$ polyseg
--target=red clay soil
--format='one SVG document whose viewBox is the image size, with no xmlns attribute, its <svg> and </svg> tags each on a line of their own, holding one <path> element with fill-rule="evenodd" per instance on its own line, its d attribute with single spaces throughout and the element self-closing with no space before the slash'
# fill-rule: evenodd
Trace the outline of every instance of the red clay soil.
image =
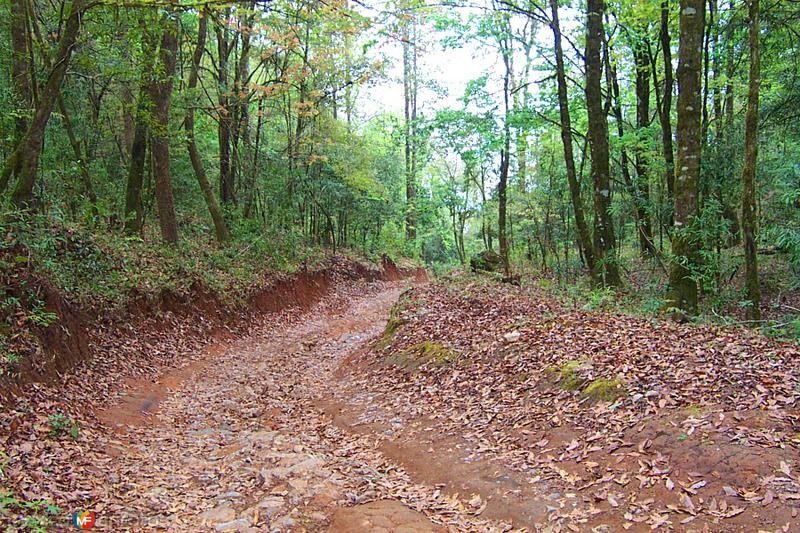
<svg viewBox="0 0 800 533">
<path fill-rule="evenodd" d="M 438 478 L 445 493 L 477 493 L 485 516 L 530 529 L 551 527 L 555 531 L 800 531 L 800 350 L 796 344 L 769 340 L 745 329 L 682 325 L 610 313 L 571 310 L 537 292 L 468 278 L 454 283 L 426 285 L 406 293 L 394 311 L 394 322 L 379 345 L 342 369 L 342 391 L 327 405 L 335 423 L 349 432 L 381 434 L 380 449 L 423 480 Z M 407 364 L 425 341 L 443 347 L 445 355 L 413 365 Z M 589 384 L 602 384 L 606 397 L 591 397 Z"/>
<path fill-rule="evenodd" d="M 47 327 L 29 329 L 24 335 L 14 335 L 24 343 L 15 347 L 22 355 L 20 365 L 13 376 L 0 377 L 0 404 L 21 393 L 25 385 L 32 383 L 55 383 L 83 361 L 97 359 L 114 360 L 113 351 L 119 347 L 133 347 L 139 344 L 159 344 L 159 337 L 176 333 L 182 336 L 215 340 L 223 339 L 245 329 L 255 316 L 294 307 L 307 309 L 314 305 L 337 281 L 362 279 L 367 281 L 408 279 L 428 279 L 424 268 L 402 269 L 387 257 L 382 260 L 383 270 L 373 265 L 333 256 L 325 267 L 315 271 L 302 270 L 297 274 L 279 276 L 267 281 L 250 296 L 246 306 L 231 305 L 222 301 L 218 295 L 200 282 L 193 283 L 186 295 L 164 290 L 154 296 L 133 293 L 125 313 L 120 316 L 108 316 L 97 310 L 94 317 L 67 301 L 45 280 L 27 274 L 25 286 L 38 288 L 47 311 L 59 318 Z M 15 284 L 11 284 L 8 289 L 13 297 Z"/>
</svg>

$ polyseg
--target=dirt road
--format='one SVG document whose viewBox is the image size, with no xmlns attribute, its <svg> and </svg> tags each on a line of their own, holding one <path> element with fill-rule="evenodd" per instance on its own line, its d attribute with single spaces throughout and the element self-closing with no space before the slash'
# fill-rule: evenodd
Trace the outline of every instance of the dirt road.
<svg viewBox="0 0 800 533">
<path fill-rule="evenodd" d="M 359 423 L 335 417 L 345 393 L 336 371 L 341 364 L 382 332 L 390 308 L 402 288 L 384 285 L 381 290 L 335 312 L 307 314 L 299 325 L 279 331 L 269 327 L 226 346 L 216 346 L 191 366 L 165 375 L 156 383 L 134 388 L 125 401 L 99 415 L 111 433 L 93 472 L 89 473 L 100 497 L 95 506 L 98 530 L 251 531 L 425 532 L 452 529 L 482 531 L 507 529 L 498 523 L 486 521 L 468 502 L 470 495 L 448 495 L 431 475 L 409 474 L 381 444 L 383 429 L 374 425 L 359 429 Z M 353 398 L 351 409 L 369 409 L 368 398 Z M 448 466 L 437 463 L 444 472 Z"/>
</svg>

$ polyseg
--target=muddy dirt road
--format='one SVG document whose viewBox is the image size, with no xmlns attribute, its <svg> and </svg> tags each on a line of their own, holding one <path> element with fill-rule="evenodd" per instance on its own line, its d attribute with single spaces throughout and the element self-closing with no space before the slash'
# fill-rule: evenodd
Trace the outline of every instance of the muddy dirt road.
<svg viewBox="0 0 800 533">
<path fill-rule="evenodd" d="M 455 468 L 461 462 L 455 454 L 437 455 L 432 471 L 406 459 L 425 451 L 411 445 L 388 450 L 384 442 L 391 429 L 350 418 L 356 412 L 375 414 L 367 398 L 357 398 L 343 387 L 340 365 L 380 335 L 390 309 L 400 293 L 400 285 L 383 285 L 375 292 L 336 312 L 309 312 L 299 325 L 275 332 L 272 327 L 225 346 L 215 346 L 190 367 L 164 375 L 158 382 L 135 387 L 122 403 L 101 413 L 100 419 L 113 435 L 108 439 L 91 475 L 101 497 L 95 506 L 98 530 L 255 531 L 418 532 L 456 530 L 488 531 L 508 529 L 499 522 L 486 520 L 472 493 L 456 495 L 450 474 L 437 481 L 435 472 L 448 473 L 447 455 Z"/>
</svg>

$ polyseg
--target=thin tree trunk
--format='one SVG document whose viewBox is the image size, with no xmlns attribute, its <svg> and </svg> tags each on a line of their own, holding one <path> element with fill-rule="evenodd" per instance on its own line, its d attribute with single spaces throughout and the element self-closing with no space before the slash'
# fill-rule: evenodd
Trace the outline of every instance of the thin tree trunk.
<svg viewBox="0 0 800 533">
<path fill-rule="evenodd" d="M 406 224 L 406 240 L 411 241 L 416 240 L 416 135 L 416 131 L 417 95 L 416 66 L 417 58 L 416 43 L 412 42 L 416 35 L 416 15 L 412 12 L 412 20 L 403 22 L 403 66 L 405 141 L 406 201 L 407 205 Z"/>
<path fill-rule="evenodd" d="M 672 135 L 671 116 L 673 84 L 673 71 L 671 51 L 671 37 L 669 31 L 669 0 L 662 0 L 661 7 L 661 17 L 660 36 L 664 67 L 664 90 L 661 109 L 659 115 L 662 132 L 662 141 L 666 172 L 667 195 L 671 202 L 674 198 L 675 168 Z M 670 227 L 672 224 L 672 216 L 670 216 Z"/>
<path fill-rule="evenodd" d="M 130 164 L 126 188 L 125 221 L 125 229 L 128 234 L 140 234 L 144 224 L 144 216 L 142 196 L 147 140 L 147 104 L 145 91 L 143 89 L 139 96 L 139 101 L 135 117 L 135 126 L 131 149 Z"/>
<path fill-rule="evenodd" d="M 34 107 L 32 82 L 31 77 L 30 51 L 28 46 L 27 23 L 27 0 L 13 0 L 10 31 L 12 50 L 12 59 L 11 74 L 17 112 L 15 117 L 13 146 L 19 144 L 24 138 L 28 128 L 28 113 Z M 19 175 L 21 161 L 17 160 L 13 171 L 13 175 Z M 0 185 L 0 194 L 4 191 L 8 182 L 7 178 Z"/>
<path fill-rule="evenodd" d="M 61 95 L 58 95 L 58 105 L 63 118 L 64 127 L 78 164 L 85 192 L 91 204 L 92 213 L 95 218 L 99 216 L 97 205 L 98 200 L 93 188 L 87 157 L 84 157 L 79 141 L 75 135 L 71 120 Z"/>
<path fill-rule="evenodd" d="M 187 135 L 187 145 L 192 166 L 204 197 L 215 227 L 216 238 L 219 243 L 223 243 L 229 240 L 229 231 L 222 212 L 216 198 L 212 187 L 207 177 L 200 153 L 197 147 L 194 132 L 194 106 L 197 100 L 194 95 L 198 82 L 200 64 L 204 53 L 207 31 L 208 13 L 204 11 L 200 13 L 197 45 L 193 57 L 187 89 L 190 96 L 187 106 L 186 118 L 184 124 Z"/>
<path fill-rule="evenodd" d="M 692 268 L 697 262 L 698 244 L 690 234 L 698 212 L 698 187 L 702 140 L 701 114 L 702 110 L 701 80 L 702 70 L 702 51 L 705 16 L 705 0 L 680 0 L 680 43 L 678 77 L 679 90 L 677 135 L 678 149 L 677 171 L 675 186 L 674 211 L 675 215 L 672 239 L 672 249 L 675 256 L 670 272 L 671 304 L 680 311 L 680 317 L 697 312 L 698 294 L 697 283 L 693 277 Z"/>
<path fill-rule="evenodd" d="M 760 83 L 760 43 L 759 0 L 749 0 L 749 16 L 750 20 L 749 37 L 750 60 L 747 110 L 745 120 L 745 162 L 742 174 L 742 227 L 744 236 L 746 293 L 750 304 L 746 312 L 748 320 L 761 320 L 761 299 L 757 260 L 756 237 L 756 172 L 758 152 L 759 93 Z"/>
<path fill-rule="evenodd" d="M 595 220 L 596 260 L 602 267 L 602 277 L 604 284 L 611 286 L 619 286 L 621 282 L 614 252 L 615 246 L 615 237 L 612 218 L 609 211 L 611 198 L 608 127 L 606 111 L 603 106 L 601 88 L 602 65 L 600 52 L 603 40 L 603 22 L 604 0 L 587 0 L 587 27 L 585 56 L 586 74 L 586 85 L 585 89 L 588 120 L 588 134 L 591 153 L 591 170 L 594 192 Z"/>
<path fill-rule="evenodd" d="M 218 74 L 217 79 L 218 85 L 217 90 L 218 94 L 219 116 L 218 128 L 220 196 L 223 204 L 234 203 L 234 187 L 231 168 L 231 113 L 228 80 L 228 76 L 230 49 L 230 43 L 226 34 L 226 29 L 220 24 L 216 29 L 218 56 Z M 223 12 L 226 20 L 230 14 L 230 7 Z"/>
<path fill-rule="evenodd" d="M 654 256 L 656 252 L 653 245 L 652 231 L 650 216 L 647 209 L 649 203 L 648 170 L 646 150 L 642 142 L 637 142 L 635 150 L 634 164 L 637 176 L 635 191 L 636 197 L 636 205 L 638 224 L 638 238 L 640 245 L 640 252 L 643 257 L 649 254 Z M 636 67 L 635 87 L 637 100 L 636 113 L 637 128 L 640 135 L 650 124 L 650 86 L 649 63 L 646 51 L 646 43 L 640 42 L 634 52 Z"/>
<path fill-rule="evenodd" d="M 33 199 L 33 190 L 41 154 L 44 144 L 44 136 L 46 127 L 58 97 L 80 29 L 81 18 L 89 0 L 73 0 L 69 10 L 69 14 L 64 25 L 53 65 L 39 99 L 35 112 L 24 137 L 6 163 L 10 170 L 18 170 L 18 180 L 12 195 L 12 202 L 19 207 L 29 206 Z M 5 179 L 6 170 L 4 166 L 3 174 Z"/>
<path fill-rule="evenodd" d="M 158 58 L 161 64 L 154 74 L 148 86 L 149 95 L 153 105 L 153 127 L 151 131 L 151 151 L 154 165 L 155 191 L 162 239 L 168 244 L 177 244 L 179 239 L 170 172 L 169 120 L 173 79 L 176 69 L 178 41 L 177 36 L 177 20 L 172 20 L 168 14 L 160 19 L 160 25 L 163 29 Z"/>
<path fill-rule="evenodd" d="M 552 17 L 551 28 L 553 32 L 557 74 L 557 86 L 560 116 L 560 130 L 563 147 L 568 182 L 578 236 L 578 243 L 581 254 L 585 261 L 591 279 L 595 282 L 597 281 L 592 243 L 589 230 L 586 222 L 580 185 L 577 178 L 572 140 L 571 123 L 568 103 L 567 84 L 558 11 L 558 0 L 550 0 L 550 4 Z"/>
</svg>

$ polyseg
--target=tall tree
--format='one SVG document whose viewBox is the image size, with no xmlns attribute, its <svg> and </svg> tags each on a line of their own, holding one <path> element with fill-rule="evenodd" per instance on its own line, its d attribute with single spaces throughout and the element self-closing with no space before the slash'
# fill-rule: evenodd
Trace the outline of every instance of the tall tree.
<svg viewBox="0 0 800 533">
<path fill-rule="evenodd" d="M 678 79 L 679 92 L 677 108 L 678 117 L 677 128 L 678 155 L 674 194 L 674 227 L 672 237 L 673 260 L 670 273 L 671 305 L 679 310 L 680 317 L 697 312 L 698 288 L 692 270 L 697 261 L 698 243 L 691 233 L 698 211 L 698 188 L 702 140 L 701 116 L 702 112 L 701 77 L 703 68 L 702 57 L 705 15 L 705 0 L 680 0 L 680 33 Z"/>
<path fill-rule="evenodd" d="M 604 38 L 603 16 L 604 12 L 604 0 L 587 0 L 587 11 L 585 61 L 586 73 L 585 88 L 588 123 L 588 136 L 591 155 L 591 168 L 595 213 L 595 257 L 600 269 L 602 282 L 610 286 L 619 286 L 621 282 L 615 254 L 615 236 L 612 219 L 609 210 L 611 203 L 610 168 L 610 158 L 607 113 L 603 105 L 601 87 L 602 70 L 601 49 Z"/>
<path fill-rule="evenodd" d="M 640 141 L 636 145 L 634 161 L 637 177 L 635 191 L 635 207 L 637 211 L 638 231 L 638 237 L 642 256 L 655 254 L 650 217 L 647 207 L 649 203 L 649 189 L 648 185 L 649 173 L 645 144 Z M 650 124 L 650 67 L 647 51 L 649 47 L 644 36 L 640 42 L 634 44 L 633 51 L 636 70 L 635 82 L 636 104 L 636 124 L 639 135 L 643 134 Z"/>
<path fill-rule="evenodd" d="M 500 154 L 500 165 L 498 189 L 498 234 L 500 253 L 503 263 L 504 274 L 506 278 L 510 278 L 511 272 L 509 252 L 509 244 L 507 230 L 507 195 L 510 161 L 510 145 L 511 137 L 509 112 L 511 88 L 510 83 L 512 75 L 512 61 L 513 47 L 510 34 L 510 22 L 503 13 L 503 24 L 500 29 L 501 35 L 499 39 L 500 49 L 504 65 L 503 88 L 503 131 L 502 146 Z"/>
<path fill-rule="evenodd" d="M 44 141 L 46 127 L 61 90 L 61 85 L 66 73 L 80 30 L 82 16 L 88 4 L 88 0 L 72 0 L 51 68 L 44 86 L 40 93 L 38 101 L 26 133 L 6 162 L 3 171 L 3 182 L 6 178 L 6 172 L 18 171 L 17 183 L 12 195 L 12 202 L 19 207 L 28 206 L 33 199 L 33 191 Z"/>
<path fill-rule="evenodd" d="M 170 145 L 169 124 L 173 79 L 176 70 L 178 41 L 178 26 L 176 17 L 168 14 L 161 17 L 159 26 L 163 29 L 158 53 L 159 63 L 158 68 L 154 70 L 148 84 L 148 93 L 153 106 L 153 126 L 151 130 L 151 147 L 158 215 L 162 239 L 168 244 L 177 244 L 179 240 L 170 169 Z"/>
<path fill-rule="evenodd" d="M 417 233 L 416 192 L 417 156 L 417 95 L 418 91 L 417 66 L 418 59 L 417 26 L 417 15 L 413 6 L 406 6 L 407 12 L 401 13 L 402 19 L 403 76 L 404 96 L 404 113 L 405 127 L 404 144 L 407 213 L 406 218 L 406 239 L 414 242 Z"/>
<path fill-rule="evenodd" d="M 572 131 L 567 86 L 566 74 L 558 9 L 558 0 L 550 0 L 551 16 L 551 21 L 550 25 L 554 36 L 554 47 L 556 63 L 557 90 L 560 116 L 560 131 L 564 154 L 564 158 L 570 195 L 578 236 L 578 245 L 592 280 L 596 282 L 596 275 L 593 246 L 589 230 L 585 218 L 585 213 L 574 160 L 574 153 L 572 141 Z"/>
<path fill-rule="evenodd" d="M 669 29 L 669 19 L 670 13 L 669 0 L 662 0 L 661 4 L 660 33 L 659 31 L 664 67 L 664 87 L 662 100 L 659 112 L 659 119 L 661 124 L 663 153 L 665 164 L 665 176 L 669 200 L 674 200 L 674 189 L 675 171 L 671 115 L 672 109 L 672 95 L 674 83 L 673 78 L 673 70 L 671 48 L 672 44 Z"/>
<path fill-rule="evenodd" d="M 32 108 L 34 103 L 33 99 L 34 93 L 31 75 L 30 52 L 28 45 L 29 39 L 26 29 L 28 25 L 28 17 L 27 0 L 13 0 L 11 9 L 12 19 L 10 27 L 12 57 L 11 78 L 17 109 L 15 122 L 14 143 L 18 144 L 25 136 L 28 126 L 28 110 Z M 21 160 L 18 160 L 13 171 L 14 175 L 19 175 Z M 6 182 L 0 187 L 0 191 L 5 190 Z"/>
<path fill-rule="evenodd" d="M 194 109 L 197 99 L 194 95 L 198 84 L 200 66 L 205 50 L 205 46 L 209 14 L 205 10 L 200 13 L 197 44 L 193 56 L 187 88 L 192 101 L 188 102 L 184 125 L 187 136 L 187 146 L 194 171 L 214 224 L 217 241 L 223 243 L 229 239 L 229 231 L 211 185 L 208 179 L 195 138 L 194 127 Z"/>
<path fill-rule="evenodd" d="M 748 320 L 761 320 L 760 305 L 761 301 L 756 244 L 756 173 L 758 153 L 759 93 L 761 77 L 760 64 L 760 41 L 759 0 L 749 0 L 749 51 L 750 55 L 748 96 L 745 123 L 745 161 L 742 173 L 742 226 L 744 237 L 746 280 L 746 294 L 750 303 L 746 312 Z"/>
</svg>

